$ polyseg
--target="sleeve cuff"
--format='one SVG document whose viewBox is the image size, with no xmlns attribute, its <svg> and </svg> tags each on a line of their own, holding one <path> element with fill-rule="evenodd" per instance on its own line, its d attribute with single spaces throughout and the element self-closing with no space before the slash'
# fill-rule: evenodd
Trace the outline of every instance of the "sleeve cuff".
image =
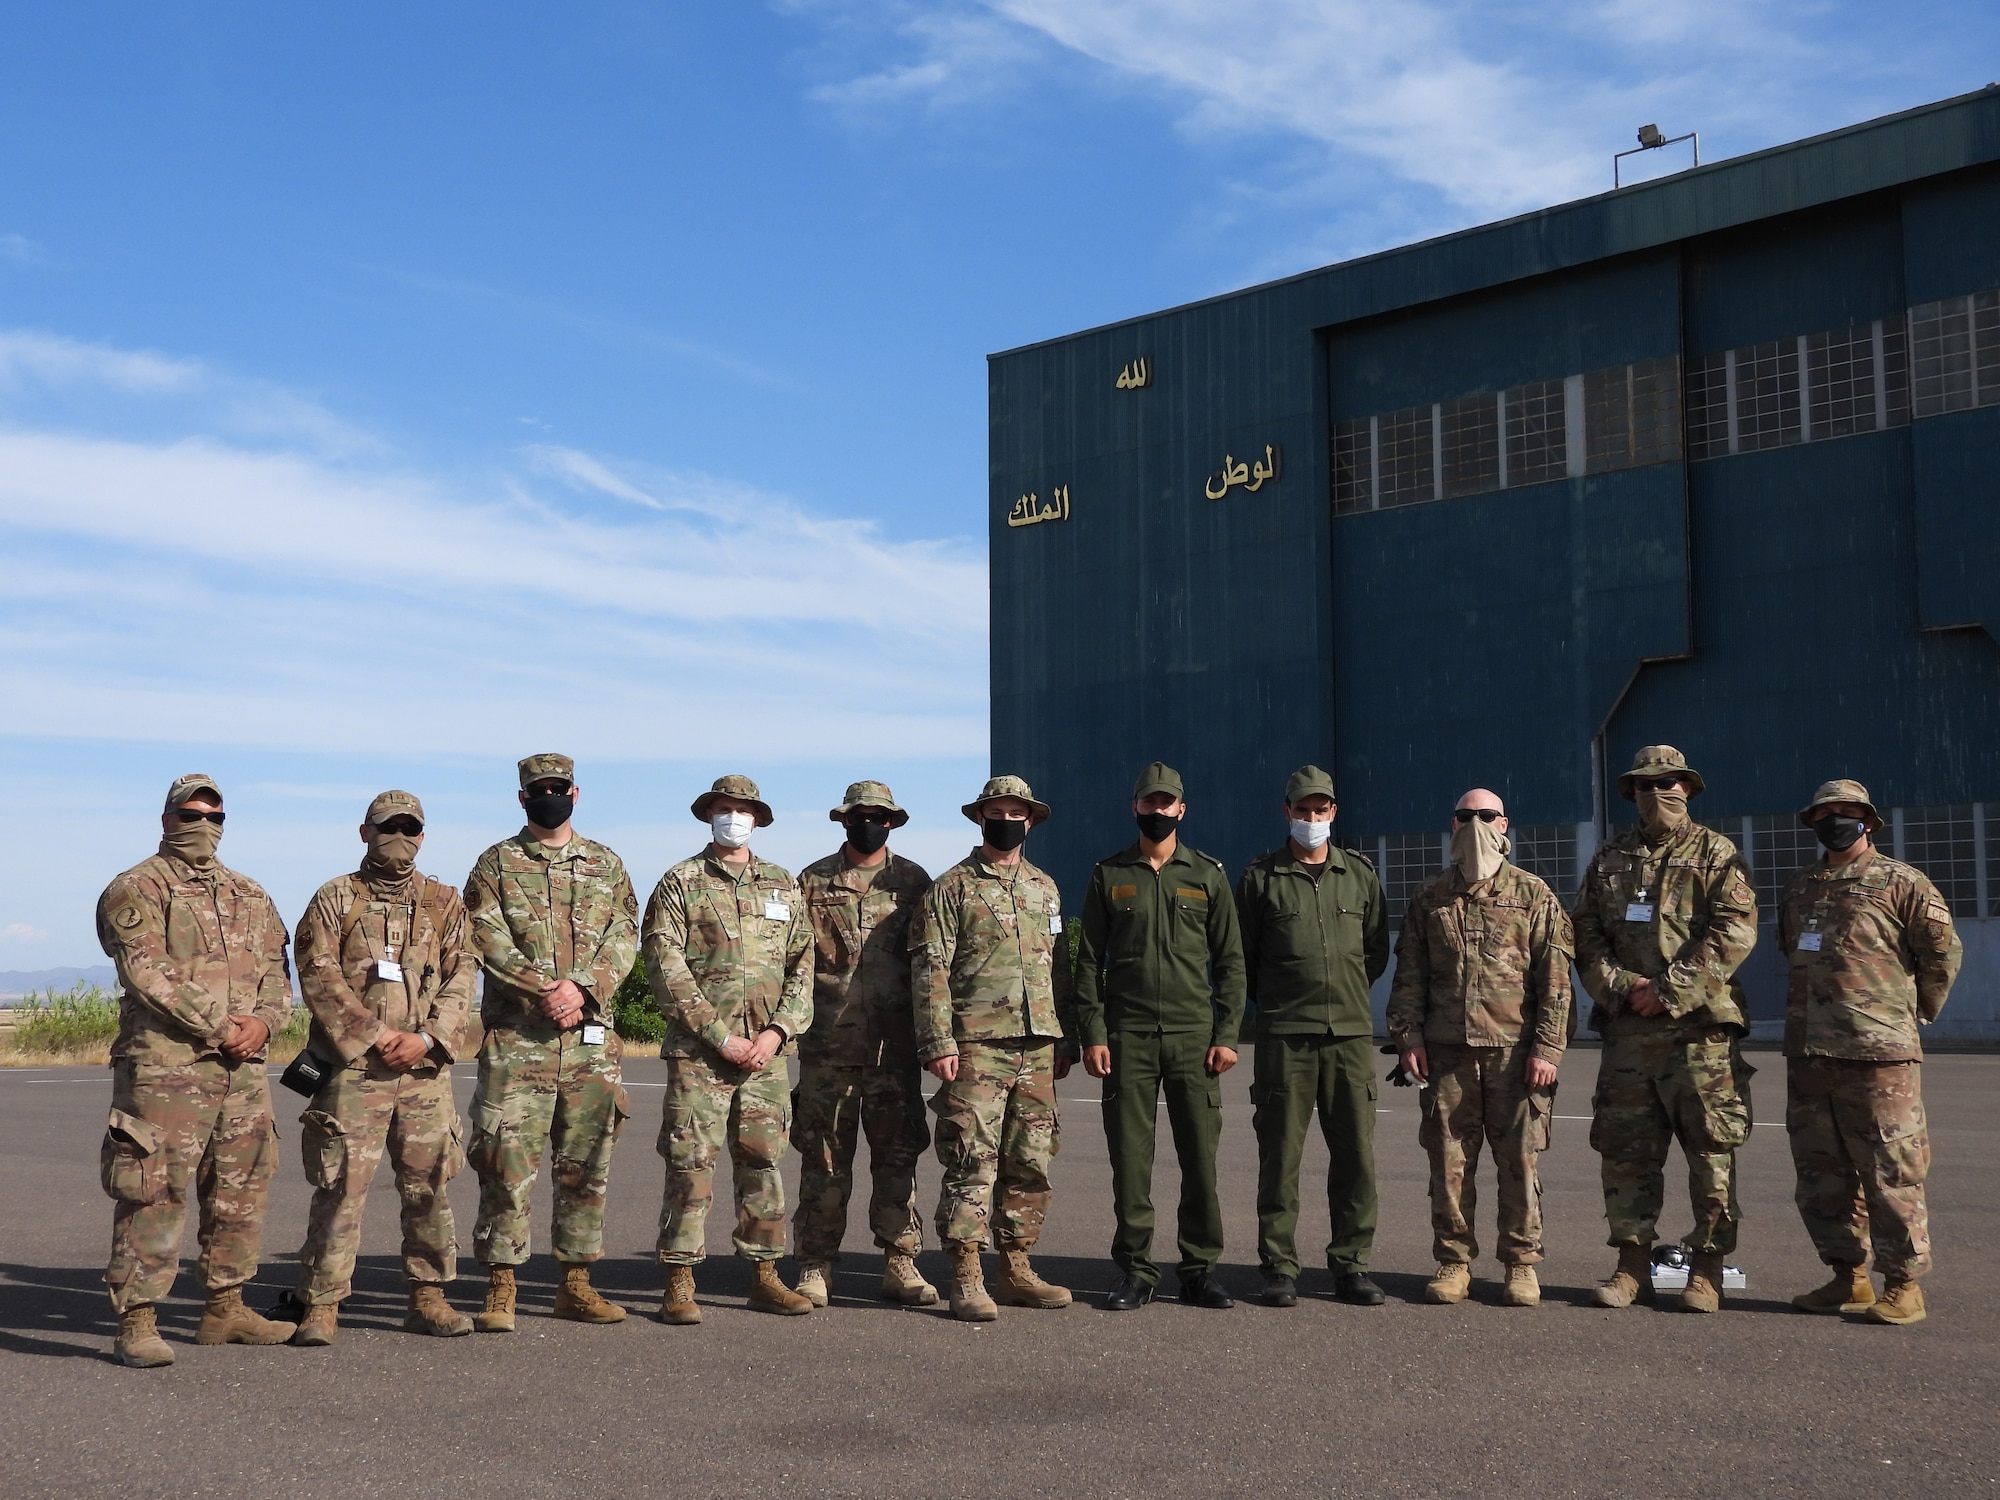
<svg viewBox="0 0 2000 1500">
<path fill-rule="evenodd" d="M 926 1065 L 941 1058 L 958 1055 L 958 1048 L 955 1040 L 946 1040 L 931 1044 L 920 1049 L 919 1054 L 919 1062 Z"/>
<path fill-rule="evenodd" d="M 1537 1043 L 1533 1050 L 1533 1056 L 1554 1066 L 1561 1064 L 1565 1049 L 1562 1045 L 1547 1043 Z"/>
<path fill-rule="evenodd" d="M 718 1020 L 703 1028 L 700 1033 L 704 1041 L 719 1053 L 731 1034 L 728 1028 Z"/>
</svg>

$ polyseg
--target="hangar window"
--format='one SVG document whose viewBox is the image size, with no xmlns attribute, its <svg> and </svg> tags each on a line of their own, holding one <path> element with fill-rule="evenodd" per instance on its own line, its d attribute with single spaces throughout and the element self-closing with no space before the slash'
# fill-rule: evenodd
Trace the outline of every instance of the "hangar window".
<svg viewBox="0 0 2000 1500">
<path fill-rule="evenodd" d="M 1792 444 L 1801 440 L 1799 339 L 1781 339 L 1730 351 L 1726 358 L 1733 392 L 1735 452 L 1752 452 Z"/>
<path fill-rule="evenodd" d="M 1438 873 L 1446 862 L 1448 845 L 1445 837 L 1437 832 L 1383 836 L 1375 840 L 1378 875 L 1383 885 L 1389 926 L 1399 927 L 1410 899 L 1421 885 Z"/>
<path fill-rule="evenodd" d="M 1673 460 L 1680 456 L 1681 422 L 1679 358 L 1670 356 L 1587 372 L 1583 378 L 1586 473 L 1596 473 Z"/>
<path fill-rule="evenodd" d="M 1374 509 L 1372 418 L 1362 418 L 1336 424 L 1332 438 L 1333 505 L 1336 514 Z"/>
<path fill-rule="evenodd" d="M 1434 407 L 1426 405 L 1390 413 L 1376 419 L 1376 485 L 1377 505 L 1383 508 L 1436 498 L 1433 471 L 1434 445 Z"/>
<path fill-rule="evenodd" d="M 1795 813 L 1757 816 L 1746 820 L 1750 836 L 1739 844 L 1751 867 L 1760 921 L 1774 923 L 1785 890 L 1792 878 L 1819 858 L 1820 848 L 1813 832 L 1799 823 Z"/>
<path fill-rule="evenodd" d="M 1560 898 L 1567 902 L 1575 895 L 1578 883 L 1576 864 L 1576 827 L 1572 824 L 1514 826 L 1511 830 L 1513 849 L 1511 857 L 1518 866 L 1542 878 Z"/>
<path fill-rule="evenodd" d="M 1978 895 L 1979 877 L 1976 858 L 1975 811 L 1971 804 L 1893 809 L 1892 814 L 1892 851 L 1896 857 L 1920 869 L 1938 887 L 1956 918 L 1980 916 Z"/>
<path fill-rule="evenodd" d="M 1505 432 L 1504 462 L 1499 475 L 1501 484 L 1508 487 L 1538 483 L 1566 476 L 1567 468 L 1565 384 L 1563 380 L 1534 382 L 1505 391 L 1500 401 Z"/>
<path fill-rule="evenodd" d="M 1878 321 L 1812 335 L 1807 337 L 1808 437 L 1814 441 L 1878 430 L 1907 422 L 1907 355 L 1904 329 Z"/>
<path fill-rule="evenodd" d="M 1915 306 L 1909 312 L 1914 415 L 1926 417 L 2000 402 L 2000 292 L 1988 291 Z"/>
<path fill-rule="evenodd" d="M 1492 392 L 1464 396 L 1439 407 L 1439 445 L 1444 496 L 1450 498 L 1488 492 L 1500 486 L 1499 401 Z"/>
</svg>

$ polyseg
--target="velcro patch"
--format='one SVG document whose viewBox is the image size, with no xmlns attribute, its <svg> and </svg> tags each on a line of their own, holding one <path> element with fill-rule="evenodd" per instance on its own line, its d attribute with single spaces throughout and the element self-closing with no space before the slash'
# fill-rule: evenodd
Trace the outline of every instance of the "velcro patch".
<svg viewBox="0 0 2000 1500">
<path fill-rule="evenodd" d="M 1206 891 L 1194 888 L 1180 887 L 1175 890 L 1176 897 L 1195 899 L 1206 901 L 1209 897 Z"/>
<path fill-rule="evenodd" d="M 130 931 L 139 927 L 144 922 L 144 912 L 137 903 L 129 903 L 117 910 L 112 919 L 113 925 L 124 931 Z"/>
<path fill-rule="evenodd" d="M 1136 896 L 1136 885 L 1113 885 L 1110 889 L 1110 899 L 1116 901 L 1132 899 Z"/>
</svg>

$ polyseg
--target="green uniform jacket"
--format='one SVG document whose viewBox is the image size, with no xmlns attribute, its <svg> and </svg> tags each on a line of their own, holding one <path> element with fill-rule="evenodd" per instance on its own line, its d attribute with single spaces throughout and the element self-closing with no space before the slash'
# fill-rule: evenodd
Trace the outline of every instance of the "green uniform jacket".
<svg viewBox="0 0 2000 1500">
<path fill-rule="evenodd" d="M 1374 1032 L 1369 987 L 1386 970 L 1389 951 L 1385 899 L 1371 862 L 1356 851 L 1333 847 L 1317 881 L 1293 856 L 1289 843 L 1250 862 L 1239 881 L 1236 895 L 1249 1000 L 1257 1007 L 1256 1028 L 1258 1035 L 1369 1036 Z"/>
<path fill-rule="evenodd" d="M 1167 1033 L 1203 1032 L 1214 1046 L 1236 1047 L 1245 1005 L 1244 961 L 1235 907 L 1223 865 L 1181 842 L 1157 874 L 1136 843 L 1096 866 L 1085 895 L 1075 985 L 1078 1024 L 1084 1046 L 1107 1045 L 1108 1032 Z"/>
<path fill-rule="evenodd" d="M 789 1053 L 812 1020 L 813 934 L 799 887 L 785 869 L 753 855 L 739 874 L 716 857 L 713 847 L 668 869 L 654 890 L 644 916 L 643 945 L 648 983 L 667 1023 L 661 1056 L 706 1056 L 719 1053 L 729 1036 L 752 1040 L 768 1025 L 785 1038 L 780 1053 Z"/>
<path fill-rule="evenodd" d="M 911 923 L 910 952 L 915 1031 L 921 1063 L 957 1054 L 960 1041 L 997 1041 L 1023 1037 L 1061 1039 L 1065 1055 L 1074 1055 L 1074 1021 L 1069 964 L 1059 953 L 1062 923 L 1059 891 L 1052 879 L 1024 858 L 1012 869 L 991 865 L 975 850 L 935 880 Z"/>
<path fill-rule="evenodd" d="M 609 1024 L 612 995 L 632 967 L 638 944 L 636 899 L 622 860 L 608 848 L 578 834 L 559 847 L 542 844 L 526 826 L 518 834 L 489 848 L 478 858 L 465 884 L 463 898 L 470 925 L 470 942 L 485 974 L 480 1013 L 486 1027 L 540 1024 L 539 1002 L 544 985 L 567 979 L 586 995 L 585 1018 Z"/>
<path fill-rule="evenodd" d="M 814 935 L 814 1017 L 798 1048 L 802 1060 L 839 1066 L 880 1066 L 887 1059 L 913 1057 L 914 1039 L 908 939 L 911 920 L 931 882 L 922 866 L 891 852 L 880 867 L 861 871 L 849 863 L 844 852 L 838 850 L 802 870 L 799 881 Z"/>
</svg>

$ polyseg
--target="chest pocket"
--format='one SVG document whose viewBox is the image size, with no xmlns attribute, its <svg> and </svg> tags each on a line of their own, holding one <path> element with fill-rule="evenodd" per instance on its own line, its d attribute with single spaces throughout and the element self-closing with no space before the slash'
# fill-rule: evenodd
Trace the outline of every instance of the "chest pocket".
<svg viewBox="0 0 2000 1500">
<path fill-rule="evenodd" d="M 1182 922 L 1194 926 L 1205 927 L 1211 909 L 1207 892 L 1198 888 L 1182 886 L 1174 888 L 1173 901 Z"/>
<path fill-rule="evenodd" d="M 166 928 L 166 943 L 168 955 L 175 958 L 190 958 L 208 951 L 208 943 L 203 925 L 190 900 L 177 894 L 169 899 Z"/>
<path fill-rule="evenodd" d="M 850 894 L 831 893 L 812 897 L 808 903 L 816 950 L 821 961 L 828 968 L 841 969 L 860 949 L 861 935 L 854 898 Z"/>
</svg>

